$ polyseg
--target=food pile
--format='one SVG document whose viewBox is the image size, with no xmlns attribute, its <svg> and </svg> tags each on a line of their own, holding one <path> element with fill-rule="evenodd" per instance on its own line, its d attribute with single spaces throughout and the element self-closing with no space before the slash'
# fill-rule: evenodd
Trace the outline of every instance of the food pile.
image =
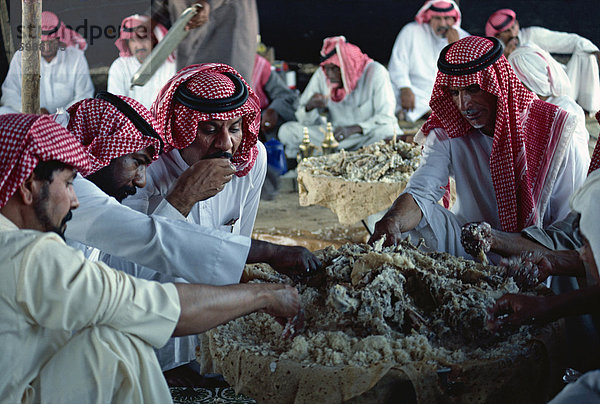
<svg viewBox="0 0 600 404">
<path fill-rule="evenodd" d="M 418 166 L 421 147 L 398 140 L 394 143 L 381 141 L 362 148 L 356 151 L 348 152 L 344 150 L 334 154 L 309 158 L 301 162 L 300 168 L 313 175 L 321 175 L 337 177 L 350 181 L 375 182 L 406 182 Z"/>
<path fill-rule="evenodd" d="M 518 285 L 499 267 L 487 266 L 443 253 L 422 253 L 407 241 L 393 247 L 370 246 L 362 244 L 348 244 L 337 249 L 330 247 L 317 253 L 324 264 L 323 272 L 308 279 L 300 279 L 297 283 L 304 309 L 305 327 L 293 340 L 281 338 L 283 327 L 267 314 L 257 313 L 235 320 L 210 332 L 214 356 L 224 361 L 234 352 L 244 352 L 279 360 L 289 360 L 308 367 L 317 366 L 365 369 L 383 364 L 398 368 L 418 363 L 434 371 L 467 363 L 499 360 L 507 365 L 500 372 L 515 368 L 516 358 L 530 351 L 535 327 L 527 326 L 500 334 L 490 333 L 485 327 L 487 310 L 502 294 L 519 292 Z M 256 281 L 287 282 L 291 280 L 261 265 L 249 268 L 249 277 Z"/>
</svg>

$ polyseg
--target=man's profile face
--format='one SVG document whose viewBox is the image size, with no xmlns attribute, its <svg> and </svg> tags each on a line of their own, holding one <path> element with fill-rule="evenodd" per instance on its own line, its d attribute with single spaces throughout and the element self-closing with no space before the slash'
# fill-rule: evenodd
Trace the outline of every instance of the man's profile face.
<svg viewBox="0 0 600 404">
<path fill-rule="evenodd" d="M 33 179 L 39 183 L 38 191 L 33 193 L 33 201 L 32 206 L 39 226 L 38 230 L 46 232 L 52 231 L 58 234 L 63 238 L 67 226 L 66 222 L 72 218 L 71 210 L 76 209 L 79 205 L 73 186 L 73 181 L 77 172 L 70 168 L 67 168 L 55 171 L 51 181 Z"/>
<path fill-rule="evenodd" d="M 432 16 L 430 20 L 429 19 L 429 24 L 432 29 L 436 35 L 445 39 L 447 31 L 456 23 L 456 18 L 449 16 Z"/>
<path fill-rule="evenodd" d="M 137 188 L 143 188 L 146 183 L 146 168 L 152 161 L 152 150 L 150 146 L 148 148 L 121 156 L 112 160 L 109 165 L 88 176 L 87 179 L 91 181 L 108 195 L 113 197 L 120 202 L 128 196 L 136 193 Z"/>
<path fill-rule="evenodd" d="M 218 157 L 230 158 L 237 150 L 242 140 L 243 134 L 242 116 L 226 120 L 212 120 L 200 122 L 198 125 L 196 137 L 192 144 L 179 151 L 185 162 L 190 166 L 202 159 L 206 159 Z M 222 154 L 227 152 L 227 155 Z"/>
<path fill-rule="evenodd" d="M 497 104 L 497 97 L 481 89 L 477 83 L 466 87 L 448 87 L 448 91 L 451 96 L 453 101 L 462 115 L 474 128 L 481 129 L 486 135 L 493 136 L 496 116 Z"/>
<path fill-rule="evenodd" d="M 505 45 L 507 45 L 512 41 L 516 41 L 516 46 L 518 46 L 518 36 L 520 28 L 517 20 L 515 20 L 515 22 L 507 29 L 496 35 L 496 37 L 502 41 Z"/>
<path fill-rule="evenodd" d="M 137 28 L 134 36 L 127 41 L 129 49 L 132 55 L 142 64 L 146 58 L 150 53 L 152 49 L 152 42 L 148 27 L 142 26 Z"/>
<path fill-rule="evenodd" d="M 324 67 L 326 77 L 327 77 L 329 81 L 333 84 L 342 84 L 341 69 L 337 66 L 333 64 L 326 64 Z"/>
</svg>

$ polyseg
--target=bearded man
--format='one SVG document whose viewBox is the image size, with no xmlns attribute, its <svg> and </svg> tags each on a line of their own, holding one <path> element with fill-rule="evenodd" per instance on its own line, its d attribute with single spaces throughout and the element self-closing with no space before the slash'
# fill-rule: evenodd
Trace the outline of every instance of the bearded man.
<svg viewBox="0 0 600 404">
<path fill-rule="evenodd" d="M 285 285 L 232 285 L 227 287 L 181 284 L 162 284 L 136 279 L 100 263 L 87 261 L 81 253 L 65 245 L 62 236 L 71 212 L 79 204 L 72 185 L 77 170 L 88 171 L 90 163 L 81 145 L 70 133 L 48 117 L 20 114 L 0 115 L 0 261 L 3 267 L 0 285 L 0 341 L 4 350 L 0 363 L 7 371 L 0 373 L 0 396 L 8 402 L 169 402 L 171 397 L 151 347 L 163 345 L 171 335 L 198 333 L 255 310 L 264 310 L 278 316 L 293 316 L 299 309 L 297 290 Z M 22 349 L 25 341 L 29 349 Z"/>
<path fill-rule="evenodd" d="M 413 122 L 429 112 L 429 103 L 437 70 L 436 62 L 440 52 L 445 46 L 469 35 L 460 27 L 461 21 L 461 13 L 456 3 L 451 0 L 428 0 L 419 10 L 415 17 L 415 21 L 404 26 L 398 35 L 394 44 L 388 66 L 389 72 L 397 102 L 397 109 L 404 111 L 404 116 L 407 121 Z"/>
<path fill-rule="evenodd" d="M 53 13 L 49 11 L 44 11 L 41 16 L 40 73 L 40 109 L 42 114 L 54 114 L 60 109 L 65 109 L 72 104 L 82 99 L 93 96 L 94 89 L 84 51 L 88 47 L 85 39 L 75 31 L 68 29 L 62 21 Z M 0 113 L 12 113 L 21 111 L 22 69 L 22 51 L 18 50 L 14 55 L 11 61 L 8 72 L 2 87 L 2 93 Z"/>
</svg>

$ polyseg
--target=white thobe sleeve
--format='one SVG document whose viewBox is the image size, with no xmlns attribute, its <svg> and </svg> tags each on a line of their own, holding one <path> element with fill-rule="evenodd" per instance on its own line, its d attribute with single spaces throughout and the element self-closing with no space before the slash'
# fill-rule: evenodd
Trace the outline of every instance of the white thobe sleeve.
<svg viewBox="0 0 600 404">
<path fill-rule="evenodd" d="M 410 71 L 410 52 L 412 48 L 410 41 L 412 36 L 409 25 L 406 25 L 400 32 L 397 37 L 393 47 L 388 67 L 390 78 L 395 90 L 399 93 L 399 89 L 412 86 L 409 75 Z"/>
<path fill-rule="evenodd" d="M 74 83 L 74 98 L 65 106 L 67 108 L 78 101 L 93 97 L 94 93 L 94 88 L 89 71 L 89 67 L 87 61 L 83 52 L 82 51 L 73 63 L 72 72 L 75 78 Z"/>
<path fill-rule="evenodd" d="M 330 92 L 326 84 L 325 76 L 321 68 L 319 67 L 312 76 L 300 98 L 298 107 L 296 111 L 296 118 L 299 123 L 306 126 L 318 124 L 319 122 L 319 113 L 317 108 L 307 112 L 305 108 L 312 96 L 317 93 L 329 96 Z"/>
<path fill-rule="evenodd" d="M 367 67 L 366 74 L 368 75 L 364 83 L 370 87 L 371 96 L 369 102 L 373 102 L 373 115 L 367 120 L 358 123 L 361 127 L 364 134 L 368 134 L 380 126 L 391 125 L 397 126 L 397 121 L 395 116 L 396 102 L 388 72 L 383 66 L 373 63 L 372 68 Z M 393 131 L 392 126 L 390 126 L 390 130 Z"/>
<path fill-rule="evenodd" d="M 252 180 L 251 189 L 249 192 L 242 210 L 244 213 L 242 216 L 240 226 L 240 234 L 250 237 L 252 233 L 258 209 L 262 187 L 266 176 L 267 168 L 266 150 L 263 144 L 259 141 L 257 144 L 259 152 L 253 168 L 248 175 L 252 175 Z"/>
<path fill-rule="evenodd" d="M 8 72 L 4 82 L 2 85 L 2 93 L 0 113 L 14 113 L 21 112 L 22 107 L 21 104 L 22 72 L 21 59 L 22 51 L 17 51 L 13 56 L 12 60 L 11 60 Z"/>
<path fill-rule="evenodd" d="M 411 194 L 423 212 L 423 218 L 427 217 L 432 206 L 437 204 L 446 191 L 450 173 L 450 163 L 449 138 L 442 129 L 434 129 L 428 134 L 423 149 L 419 167 L 412 175 L 404 192 Z"/>
<path fill-rule="evenodd" d="M 554 31 L 541 27 L 529 27 L 524 29 L 529 31 L 529 40 L 539 46 L 543 49 L 551 53 L 563 53 L 567 54 L 578 53 L 590 53 L 598 51 L 598 47 L 589 40 L 576 34 Z"/>
<path fill-rule="evenodd" d="M 125 67 L 122 59 L 118 57 L 112 64 L 109 69 L 108 74 L 107 87 L 107 91 L 114 94 L 119 95 L 129 96 L 130 92 L 130 78 L 127 77 L 127 70 Z"/>
<path fill-rule="evenodd" d="M 106 253 L 140 264 L 165 274 L 184 278 L 190 282 L 217 285 L 223 284 L 222 277 L 232 278 L 231 271 L 242 272 L 250 246 L 250 238 L 224 232 L 190 223 L 138 212 L 119 203 L 113 198 L 109 197 L 93 184 L 78 175 L 74 182 L 74 187 L 80 203 L 79 208 L 73 211 L 73 218 L 67 226 L 66 237 L 99 249 Z"/>
<path fill-rule="evenodd" d="M 43 327 L 54 330 L 76 331 L 89 326 L 106 325 L 119 331 L 133 335 L 154 346 L 163 346 L 174 331 L 180 312 L 179 296 L 174 284 L 163 284 L 137 279 L 107 266 L 103 263 L 86 261 L 82 253 L 67 246 L 56 235 L 44 235 L 30 245 L 24 257 L 16 288 L 17 302 L 28 316 Z"/>
</svg>

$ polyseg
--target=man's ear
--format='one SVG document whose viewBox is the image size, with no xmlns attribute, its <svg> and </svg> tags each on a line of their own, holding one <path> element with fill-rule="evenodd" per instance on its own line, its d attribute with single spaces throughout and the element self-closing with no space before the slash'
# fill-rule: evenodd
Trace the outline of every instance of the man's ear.
<svg viewBox="0 0 600 404">
<path fill-rule="evenodd" d="M 39 185 L 35 179 L 35 174 L 32 172 L 28 178 L 19 186 L 18 191 L 24 204 L 27 205 L 33 205 L 33 194 L 39 191 Z"/>
</svg>

